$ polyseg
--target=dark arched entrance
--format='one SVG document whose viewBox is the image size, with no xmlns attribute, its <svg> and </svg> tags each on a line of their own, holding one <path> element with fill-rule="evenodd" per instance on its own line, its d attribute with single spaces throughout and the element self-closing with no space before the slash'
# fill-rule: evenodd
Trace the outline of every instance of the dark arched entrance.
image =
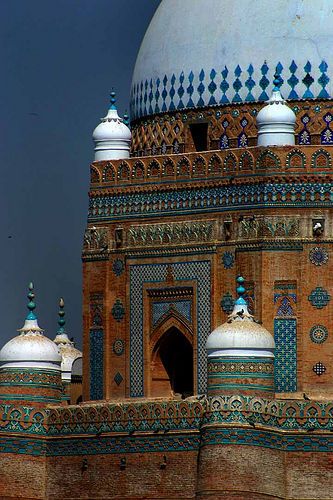
<svg viewBox="0 0 333 500">
<path fill-rule="evenodd" d="M 193 394 L 193 350 L 192 346 L 185 336 L 175 327 L 170 327 L 163 335 L 156 344 L 153 351 L 152 362 L 152 378 L 151 395 L 156 396 L 168 396 L 174 393 L 181 394 L 184 398 Z"/>
</svg>

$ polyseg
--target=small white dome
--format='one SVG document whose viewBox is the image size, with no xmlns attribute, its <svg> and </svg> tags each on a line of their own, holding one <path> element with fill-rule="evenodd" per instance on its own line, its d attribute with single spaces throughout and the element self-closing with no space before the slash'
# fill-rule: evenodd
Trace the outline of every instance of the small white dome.
<svg viewBox="0 0 333 500">
<path fill-rule="evenodd" d="M 0 365 L 1 369 L 8 368 L 23 368 L 44 369 L 50 369 L 60 371 L 60 366 L 61 358 L 56 345 L 48 338 L 43 335 L 43 330 L 39 327 L 37 319 L 34 313 L 35 306 L 34 299 L 33 286 L 30 282 L 28 295 L 29 301 L 28 307 L 29 311 L 23 327 L 19 330 L 20 334 L 7 342 L 0 351 Z"/>
<path fill-rule="evenodd" d="M 131 135 L 131 131 L 125 123 L 123 119 L 119 117 L 115 104 L 115 94 L 111 92 L 111 105 L 106 116 L 101 119 L 101 123 L 97 126 L 93 132 L 93 139 L 95 143 L 95 156 L 94 161 L 103 161 L 115 159 L 121 159 L 128 158 L 130 153 Z"/>
<path fill-rule="evenodd" d="M 274 340 L 271 334 L 262 326 L 254 321 L 252 317 L 244 312 L 243 317 L 233 315 L 230 315 L 230 321 L 216 328 L 208 337 L 206 347 L 209 350 L 246 350 L 250 349 L 261 350 L 271 350 L 275 348 Z"/>
<path fill-rule="evenodd" d="M 51 369 L 60 370 L 60 366 L 61 358 L 56 345 L 48 338 L 43 335 L 42 330 L 38 327 L 37 319 L 31 320 L 27 319 L 19 335 L 7 342 L 0 352 L 0 358 L 1 368 L 23 368 L 30 367 L 36 369 Z"/>
<path fill-rule="evenodd" d="M 295 130 L 296 116 L 295 114 L 282 97 L 279 88 L 280 82 L 277 77 L 274 81 L 276 85 L 273 90 L 271 98 L 267 101 L 267 105 L 263 107 L 257 115 L 258 139 L 258 146 L 272 146 L 295 145 Z"/>
<path fill-rule="evenodd" d="M 249 314 L 246 301 L 241 295 L 236 301 L 233 311 L 226 322 L 215 329 L 208 337 L 206 347 L 208 353 L 208 357 L 229 357 L 233 356 L 242 357 L 257 356 L 270 357 L 274 357 L 273 353 L 275 346 L 274 338 L 265 328 L 254 320 L 253 316 Z M 245 291 L 242 285 L 244 279 L 240 277 L 237 279 L 239 284 L 237 291 L 242 295 Z"/>
</svg>

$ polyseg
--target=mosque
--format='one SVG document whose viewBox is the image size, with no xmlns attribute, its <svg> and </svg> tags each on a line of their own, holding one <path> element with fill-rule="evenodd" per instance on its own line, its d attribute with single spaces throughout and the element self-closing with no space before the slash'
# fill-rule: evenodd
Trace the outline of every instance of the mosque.
<svg viewBox="0 0 333 500">
<path fill-rule="evenodd" d="M 59 331 L 52 342 L 38 325 L 33 285 L 28 286 L 28 313 L 22 330 L 0 350 L 0 498 L 49 499 L 146 499 L 333 500 L 333 313 L 331 308 L 333 259 L 333 51 L 333 8 L 330 0 L 239 0 L 162 0 L 143 39 L 133 74 L 130 118 L 119 116 L 113 91 L 109 109 L 93 133 L 95 148 L 91 171 L 88 220 L 83 242 L 83 357 L 65 332 L 64 303 L 60 300 Z"/>
</svg>

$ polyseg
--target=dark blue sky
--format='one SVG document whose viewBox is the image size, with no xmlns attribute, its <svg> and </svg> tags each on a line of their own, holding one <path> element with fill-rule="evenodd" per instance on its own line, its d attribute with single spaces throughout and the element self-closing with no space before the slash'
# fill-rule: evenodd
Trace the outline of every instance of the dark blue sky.
<svg viewBox="0 0 333 500">
<path fill-rule="evenodd" d="M 128 106 L 131 77 L 137 52 L 149 22 L 160 0 L 0 0 L 0 55 L 1 67 L 0 90 L 1 105 L 0 128 L 0 155 L 1 179 L 0 185 L 1 237 L 0 293 L 1 315 L 0 345 L 16 334 L 16 329 L 22 326 L 26 312 L 26 294 L 29 281 L 34 281 L 39 322 L 51 339 L 55 336 L 57 324 L 58 298 L 64 296 L 66 307 L 67 331 L 81 345 L 81 302 L 82 298 L 81 261 L 82 238 L 86 222 L 89 181 L 89 163 L 93 157 L 92 131 L 107 110 L 109 90 L 114 86 L 117 91 L 119 112 L 123 113 Z"/>
</svg>

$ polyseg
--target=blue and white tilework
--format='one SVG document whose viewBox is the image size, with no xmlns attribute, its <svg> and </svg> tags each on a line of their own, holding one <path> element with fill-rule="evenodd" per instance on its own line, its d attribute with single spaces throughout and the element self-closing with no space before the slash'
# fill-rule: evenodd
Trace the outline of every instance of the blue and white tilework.
<svg viewBox="0 0 333 500">
<path fill-rule="evenodd" d="M 139 397 L 144 396 L 144 369 L 143 365 L 144 353 L 143 330 L 143 287 L 144 283 L 160 283 L 166 281 L 168 264 L 144 264 L 130 266 L 130 394 L 134 397 Z M 211 330 L 211 265 L 209 261 L 199 261 L 195 262 L 185 262 L 172 264 L 173 275 L 176 281 L 180 282 L 184 280 L 197 281 L 197 335 L 198 357 L 198 392 L 202 393 L 206 391 L 207 370 L 206 353 L 205 346 L 206 340 Z"/>
<path fill-rule="evenodd" d="M 275 364 L 274 368 L 275 374 L 275 392 L 293 392 L 297 390 L 297 336 L 296 338 L 297 327 L 296 318 L 275 318 L 274 323 L 274 337 L 276 345 L 275 356 Z"/>
<path fill-rule="evenodd" d="M 192 301 L 188 300 L 183 301 L 165 302 L 154 302 L 152 306 L 153 322 L 153 327 L 159 322 L 161 318 L 169 312 L 172 307 L 174 309 L 190 323 L 192 319 Z"/>
<path fill-rule="evenodd" d="M 331 207 L 333 198 L 332 189 L 333 183 L 322 181 L 323 182 L 275 183 L 261 183 L 250 185 L 230 185 L 211 188 L 206 186 L 193 190 L 180 189 L 176 191 L 161 191 L 150 194 L 145 192 L 139 193 L 114 194 L 105 196 L 101 195 L 91 197 L 89 203 L 89 222 L 127 220 L 131 217 L 150 217 L 154 215 L 174 215 L 176 210 L 182 213 L 200 213 L 210 211 L 249 209 L 258 208 L 267 203 L 271 206 L 280 207 Z M 184 208 L 183 200 L 187 199 L 187 204 Z M 286 199 L 290 194 L 291 200 Z"/>
<path fill-rule="evenodd" d="M 260 65 L 250 64 L 244 67 L 237 64 L 233 67 L 213 68 L 208 71 L 202 70 L 190 70 L 187 74 L 183 71 L 179 74 L 162 75 L 163 89 L 160 93 L 161 83 L 161 78 L 151 79 L 134 83 L 131 93 L 131 115 L 132 119 L 168 111 L 182 110 L 188 108 L 208 106 L 222 104 L 262 101 L 268 100 L 271 90 L 275 72 L 280 72 L 284 82 L 281 88 L 282 94 L 286 99 L 301 99 L 326 98 L 330 97 L 327 86 L 330 81 L 328 74 L 328 64 L 324 61 L 317 65 L 313 64 L 308 60 L 305 65 L 292 59 L 285 67 L 278 61 L 274 64 L 264 62 Z M 242 147 L 247 140 L 244 130 L 239 139 Z"/>
<path fill-rule="evenodd" d="M 96 400 L 103 399 L 103 352 L 104 348 L 103 343 L 103 330 L 99 329 L 95 329 L 90 331 L 90 400 Z"/>
</svg>

